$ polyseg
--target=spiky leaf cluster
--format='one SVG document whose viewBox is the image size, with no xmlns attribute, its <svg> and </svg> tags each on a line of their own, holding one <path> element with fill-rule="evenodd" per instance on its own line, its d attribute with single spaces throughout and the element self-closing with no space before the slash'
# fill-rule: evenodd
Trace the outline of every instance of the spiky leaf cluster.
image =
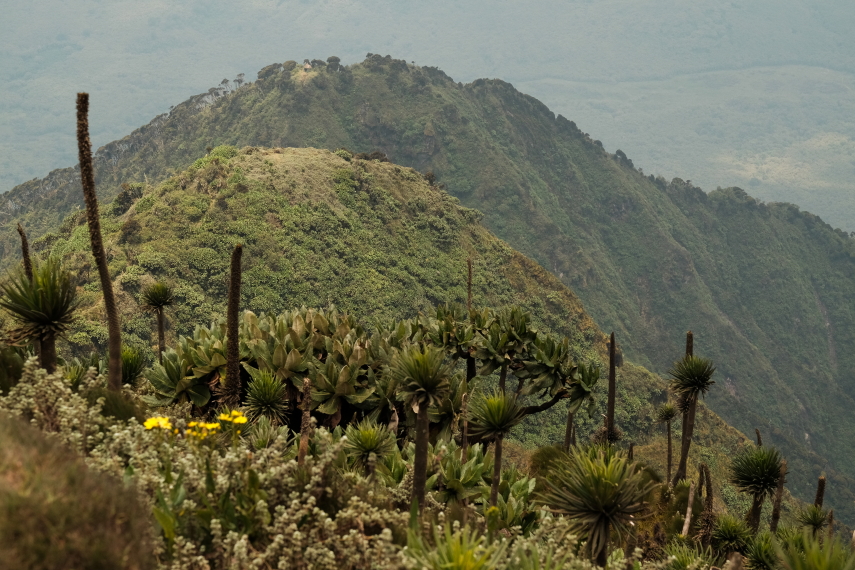
<svg viewBox="0 0 855 570">
<path fill-rule="evenodd" d="M 742 491 L 756 497 L 771 495 L 777 486 L 777 481 L 780 474 L 780 466 L 782 459 L 780 452 L 775 448 L 765 446 L 761 447 L 753 447 L 739 454 L 734 458 L 730 468 L 730 482 Z"/>
<path fill-rule="evenodd" d="M 59 336 L 71 326 L 73 314 L 78 305 L 76 285 L 70 273 L 65 270 L 58 259 L 52 257 L 40 263 L 35 263 L 32 282 L 22 269 L 13 271 L 6 282 L 0 283 L 0 291 L 3 295 L 0 299 L 0 306 L 7 310 L 20 326 L 7 334 L 9 341 L 14 344 L 25 342 L 31 339 L 39 339 Z"/>
<path fill-rule="evenodd" d="M 637 471 L 636 464 L 631 462 L 622 454 L 599 448 L 591 450 L 575 450 L 566 462 L 557 463 L 555 471 L 544 481 L 544 491 L 539 500 L 554 512 L 568 517 L 577 531 L 586 538 L 588 551 L 595 554 L 607 545 L 611 529 L 620 537 L 629 532 L 630 523 L 642 517 L 648 505 L 646 498 L 655 486 L 654 482 L 646 481 L 642 473 Z"/>
<path fill-rule="evenodd" d="M 248 385 L 245 405 L 248 416 L 252 422 L 263 416 L 268 418 L 271 422 L 277 425 L 282 425 L 286 423 L 288 410 L 287 387 L 283 382 L 275 378 L 269 371 L 263 370 L 259 371 L 250 367 L 246 367 L 250 374 L 252 379 Z"/>
<path fill-rule="evenodd" d="M 716 369 L 710 360 L 694 356 L 687 356 L 676 362 L 668 372 L 671 377 L 670 387 L 677 399 L 677 406 L 683 412 L 688 408 L 692 401 L 696 401 L 699 396 L 703 396 L 715 382 L 711 379 Z"/>
</svg>

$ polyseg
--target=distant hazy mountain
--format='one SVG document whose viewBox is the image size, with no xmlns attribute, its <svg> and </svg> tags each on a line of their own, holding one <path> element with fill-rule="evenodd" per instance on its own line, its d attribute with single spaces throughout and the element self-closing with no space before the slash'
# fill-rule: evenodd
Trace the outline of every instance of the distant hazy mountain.
<svg viewBox="0 0 855 570">
<path fill-rule="evenodd" d="M 243 72 L 251 73 L 266 63 L 295 57 L 322 58 L 335 54 L 347 62 L 361 59 L 370 51 L 441 67 L 457 80 L 470 81 L 480 76 L 503 77 L 574 121 L 613 151 L 620 148 L 648 173 L 686 177 L 707 190 L 734 185 L 746 187 L 763 200 L 792 201 L 837 226 L 855 231 L 855 191 L 855 33 L 855 3 L 849 1 L 763 0 L 747 3 L 706 1 L 646 0 L 509 2 L 451 2 L 246 0 L 241 2 L 137 0 L 52 0 L 32 4 L 5 2 L 0 33 L 0 191 L 76 160 L 73 142 L 73 93 L 87 89 L 100 112 L 91 125 L 96 146 L 118 138 L 181 100 Z"/>
</svg>

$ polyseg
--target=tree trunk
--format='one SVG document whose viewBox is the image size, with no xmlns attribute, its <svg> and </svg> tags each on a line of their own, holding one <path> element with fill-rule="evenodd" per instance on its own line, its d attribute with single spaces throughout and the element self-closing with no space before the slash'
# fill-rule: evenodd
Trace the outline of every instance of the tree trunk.
<svg viewBox="0 0 855 570">
<path fill-rule="evenodd" d="M 677 471 L 672 482 L 674 486 L 686 477 L 687 465 L 687 461 L 689 453 L 694 426 L 697 403 L 697 399 L 695 396 L 690 403 L 686 415 L 685 427 L 682 436 L 680 460 Z"/>
<path fill-rule="evenodd" d="M 787 466 L 786 459 L 781 462 L 779 477 L 777 483 L 776 491 L 774 499 L 770 525 L 770 533 L 774 535 L 776 533 L 781 513 L 781 508 L 784 486 L 786 482 Z"/>
<path fill-rule="evenodd" d="M 666 481 L 671 482 L 672 464 L 672 426 L 671 421 L 667 421 L 667 476 Z"/>
<path fill-rule="evenodd" d="M 607 522 L 607 524 L 605 536 L 606 536 L 606 539 L 600 550 L 596 555 L 596 564 L 602 568 L 606 568 L 608 557 L 608 550 L 610 539 L 610 530 Z"/>
<path fill-rule="evenodd" d="M 468 418 L 467 420 L 469 398 L 469 394 L 467 391 L 462 398 L 462 408 L 461 412 L 462 418 L 461 452 L 461 460 L 464 465 L 467 461 L 468 447 Z"/>
<path fill-rule="evenodd" d="M 608 441 L 612 441 L 612 437 L 615 427 L 614 423 L 615 409 L 616 376 L 615 357 L 615 336 L 613 331 L 610 336 L 609 355 L 609 367 L 608 390 L 607 415 L 607 437 Z"/>
<path fill-rule="evenodd" d="M 692 331 L 688 331 L 686 337 L 686 356 L 693 356 L 693 335 Z"/>
<path fill-rule="evenodd" d="M 300 442 L 298 450 L 298 464 L 303 466 L 308 450 L 311 428 L 311 386 L 309 378 L 304 378 L 302 396 L 302 419 L 300 433 Z"/>
<path fill-rule="evenodd" d="M 412 498 L 418 502 L 420 512 L 424 509 L 427 462 L 429 427 L 428 405 L 426 401 L 419 405 L 416 422 L 415 453 Z"/>
<path fill-rule="evenodd" d="M 158 307 L 156 311 L 157 324 L 158 328 L 158 342 L 159 352 L 158 350 L 159 363 L 162 364 L 163 354 L 166 348 L 165 345 L 165 332 L 164 311 L 163 307 Z"/>
<path fill-rule="evenodd" d="M 240 299 L 241 280 L 242 274 L 241 269 L 242 245 L 238 244 L 234 249 L 231 257 L 230 278 L 227 309 L 227 361 L 225 395 L 224 400 L 227 405 L 235 407 L 240 404 L 241 392 L 241 387 L 239 361 L 239 318 L 238 314 Z"/>
<path fill-rule="evenodd" d="M 87 214 L 87 220 L 93 256 L 97 266 L 103 294 L 108 328 L 108 387 L 113 390 L 120 390 L 122 386 L 121 361 L 121 332 L 118 313 L 112 287 L 101 233 L 99 212 L 95 185 L 88 125 L 88 117 L 89 97 L 88 93 L 77 93 L 77 136 L 82 185 Z"/>
<path fill-rule="evenodd" d="M 40 366 L 49 373 L 54 373 L 56 369 L 57 356 L 56 353 L 56 339 L 54 335 L 41 337 L 40 343 L 41 349 L 39 355 Z"/>
<path fill-rule="evenodd" d="M 747 520 L 749 528 L 755 536 L 759 528 L 760 518 L 764 496 L 763 494 L 753 496 L 752 505 L 748 513 Z"/>
<path fill-rule="evenodd" d="M 500 372 L 499 385 L 500 390 L 504 395 L 505 391 L 508 365 L 506 361 L 506 363 L 502 364 Z"/>
<path fill-rule="evenodd" d="M 574 423 L 574 414 L 569 412 L 568 413 L 565 430 L 565 436 L 564 441 L 563 448 L 565 452 L 569 452 L 572 442 Z"/>
<path fill-rule="evenodd" d="M 493 474 L 493 478 L 491 482 L 490 500 L 489 503 L 490 506 L 495 506 L 497 502 L 498 492 L 501 477 L 502 459 L 502 449 L 503 435 L 500 434 L 496 439 L 495 444 L 495 453 Z"/>
</svg>

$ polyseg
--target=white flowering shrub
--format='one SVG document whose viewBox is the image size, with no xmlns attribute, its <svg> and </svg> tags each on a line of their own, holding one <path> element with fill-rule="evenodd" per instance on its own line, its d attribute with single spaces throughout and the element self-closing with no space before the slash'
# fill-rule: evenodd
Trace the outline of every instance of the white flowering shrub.
<svg viewBox="0 0 855 570">
<path fill-rule="evenodd" d="M 371 470 L 347 456 L 343 430 L 315 429 L 307 458 L 302 466 L 296 461 L 295 440 L 286 429 L 275 429 L 264 422 L 251 427 L 241 410 L 226 411 L 209 420 L 193 419 L 188 406 L 160 409 L 164 413 L 140 423 L 133 418 L 126 421 L 103 415 L 103 398 L 88 402 L 85 391 L 103 387 L 103 378 L 87 373 L 78 393 L 61 373 L 47 374 L 30 359 L 19 384 L 0 400 L 0 412 L 20 417 L 80 454 L 90 468 L 133 484 L 128 492 L 137 493 L 150 511 L 154 555 L 161 570 L 268 569 L 344 570 L 353 569 L 586 569 L 592 565 L 576 555 L 579 543 L 569 535 L 567 522 L 538 510 L 530 496 L 534 481 L 515 474 L 503 490 L 501 508 L 486 509 L 485 515 L 467 501 L 482 496 L 487 486 L 481 475 L 490 471 L 478 462 L 493 460 L 480 446 L 473 446 L 462 464 L 455 444 L 431 447 L 429 492 L 424 515 L 412 516 L 409 501 L 412 484 L 412 451 L 408 445 L 373 461 Z M 446 485 L 460 486 L 453 494 Z"/>
</svg>

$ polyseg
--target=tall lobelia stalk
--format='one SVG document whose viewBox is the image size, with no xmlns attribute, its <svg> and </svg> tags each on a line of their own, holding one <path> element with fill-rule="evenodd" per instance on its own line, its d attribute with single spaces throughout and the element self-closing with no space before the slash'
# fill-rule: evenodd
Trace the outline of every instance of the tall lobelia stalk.
<svg viewBox="0 0 855 570">
<path fill-rule="evenodd" d="M 109 272 L 102 238 L 98 205 L 94 179 L 94 174 L 88 124 L 89 93 L 77 93 L 77 137 L 82 186 L 87 215 L 87 220 L 93 256 L 97 266 L 103 294 L 108 328 L 108 387 L 113 390 L 120 390 L 122 385 L 121 362 L 121 332 L 118 313 Z"/>
<path fill-rule="evenodd" d="M 33 268 L 31 256 L 30 256 L 28 240 L 25 231 L 19 222 L 17 225 L 17 232 L 19 233 L 21 240 L 22 260 L 25 273 L 28 279 L 32 282 L 33 280 Z"/>
<path fill-rule="evenodd" d="M 30 283 L 34 283 L 34 275 L 32 261 L 30 253 L 28 240 L 25 231 L 20 223 L 18 223 L 17 228 L 21 241 L 22 261 L 26 277 L 29 279 Z M 40 356 L 40 341 L 37 337 L 32 340 L 34 351 L 37 357 Z"/>
<path fill-rule="evenodd" d="M 609 353 L 609 367 L 608 390 L 606 433 L 607 441 L 612 441 L 615 433 L 615 426 L 614 422 L 615 412 L 616 385 L 615 336 L 613 331 L 610 336 Z"/>
<path fill-rule="evenodd" d="M 826 476 L 820 476 L 818 480 L 817 489 L 814 505 L 821 509 L 823 505 L 824 500 L 824 496 L 826 484 Z"/>
<path fill-rule="evenodd" d="M 242 244 L 237 244 L 234 249 L 231 256 L 229 288 L 227 306 L 227 329 L 226 333 L 227 345 L 227 352 L 226 357 L 227 363 L 224 394 L 223 400 L 225 404 L 235 407 L 239 406 L 241 394 L 239 342 L 239 309 L 242 272 L 241 264 L 242 256 Z"/>
</svg>

